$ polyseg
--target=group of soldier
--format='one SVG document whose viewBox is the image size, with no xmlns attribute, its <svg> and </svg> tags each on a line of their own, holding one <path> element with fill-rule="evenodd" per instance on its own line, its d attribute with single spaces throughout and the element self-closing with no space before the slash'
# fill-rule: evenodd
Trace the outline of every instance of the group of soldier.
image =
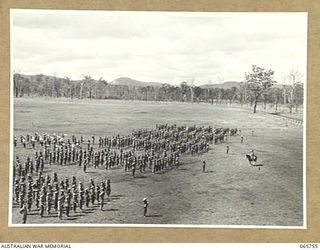
<svg viewBox="0 0 320 250">
<path fill-rule="evenodd" d="M 33 149 L 34 155 L 32 160 L 29 155 L 24 163 L 17 157 L 14 164 L 14 200 L 20 207 L 24 224 L 26 219 L 27 212 L 36 209 L 42 218 L 45 209 L 49 215 L 53 209 L 58 212 L 58 216 L 61 220 L 64 213 L 68 217 L 71 211 L 76 212 L 77 208 L 81 211 L 91 203 L 99 202 L 101 210 L 103 207 L 105 194 L 109 196 L 111 191 L 110 180 L 104 181 L 99 186 L 91 179 L 88 187 L 84 188 L 83 183 L 77 183 L 75 175 L 59 182 L 57 172 L 51 178 L 47 173 L 44 177 L 44 167 L 52 165 L 78 165 L 85 173 L 88 167 L 109 169 L 120 167 L 127 171 L 131 171 L 134 178 L 137 168 L 142 174 L 148 170 L 154 174 L 179 165 L 181 154 L 189 154 L 193 155 L 209 151 L 209 143 L 226 141 L 228 137 L 239 133 L 237 129 L 216 128 L 200 126 L 182 126 L 162 124 L 157 124 L 154 129 L 144 129 L 134 130 L 131 134 L 124 136 L 119 135 L 108 137 L 92 137 L 85 141 L 82 135 L 77 138 L 74 134 L 68 139 L 66 135 L 46 134 L 40 135 L 36 133 L 32 135 L 20 136 L 20 143 L 24 149 Z M 14 147 L 19 147 L 17 140 L 14 136 Z"/>
<path fill-rule="evenodd" d="M 48 216 L 53 215 L 52 211 L 57 212 L 59 219 L 62 219 L 64 213 L 66 217 L 70 217 L 70 212 L 76 213 L 77 211 L 81 212 L 91 206 L 98 204 L 102 211 L 105 203 L 105 196 L 110 197 L 111 191 L 111 186 L 110 179 L 96 183 L 91 177 L 88 185 L 85 186 L 83 182 L 77 182 L 75 175 L 71 179 L 67 178 L 59 180 L 57 172 L 51 177 L 47 173 L 44 177 L 40 172 L 38 175 L 27 174 L 27 176 L 23 175 L 15 179 L 14 188 L 14 204 L 19 204 L 20 211 L 23 215 L 23 223 L 27 222 L 26 221 L 27 212 L 34 210 L 39 212 L 40 217 L 44 216 L 45 210 Z"/>
</svg>

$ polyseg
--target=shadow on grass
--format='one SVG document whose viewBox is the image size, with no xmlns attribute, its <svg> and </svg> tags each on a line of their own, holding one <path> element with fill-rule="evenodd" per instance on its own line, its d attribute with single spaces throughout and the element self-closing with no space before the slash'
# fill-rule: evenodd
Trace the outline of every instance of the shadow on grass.
<svg viewBox="0 0 320 250">
<path fill-rule="evenodd" d="M 110 201 L 112 201 L 122 199 L 119 197 L 111 197 L 107 199 Z"/>
<path fill-rule="evenodd" d="M 84 210 L 83 213 L 85 214 L 94 213 L 94 211 L 92 210 Z"/>
<path fill-rule="evenodd" d="M 123 169 L 123 167 L 121 166 L 115 166 L 117 167 L 110 168 L 107 170 L 112 170 Z"/>
<path fill-rule="evenodd" d="M 95 209 L 91 207 L 92 208 L 88 207 L 87 207 L 83 210 L 86 211 L 94 211 Z"/>
<path fill-rule="evenodd" d="M 78 213 L 79 214 L 72 214 L 72 217 L 81 217 L 86 215 L 82 214 Z"/>
<path fill-rule="evenodd" d="M 88 214 L 95 213 L 93 211 L 83 211 L 84 214 Z"/>
<path fill-rule="evenodd" d="M 189 170 L 186 168 L 177 168 L 178 172 L 180 170 L 186 171 L 184 170 Z"/>
<path fill-rule="evenodd" d="M 91 206 L 92 207 L 96 208 L 100 207 L 100 202 L 98 203 Z M 91 209 L 94 210 L 96 209 Z"/>
<path fill-rule="evenodd" d="M 251 166 L 254 167 L 263 166 L 263 164 L 253 164 L 252 162 Z"/>
<path fill-rule="evenodd" d="M 122 195 L 113 195 L 109 197 L 112 198 L 117 198 L 126 197 L 128 196 Z"/>
<path fill-rule="evenodd" d="M 39 215 L 39 212 L 37 211 L 33 211 L 35 212 L 28 212 L 28 215 Z"/>
<path fill-rule="evenodd" d="M 77 220 L 77 218 L 72 217 L 68 217 L 63 219 L 64 220 L 69 220 L 67 221 L 72 220 Z"/>
<path fill-rule="evenodd" d="M 156 214 L 152 214 L 150 215 L 146 215 L 146 217 L 163 217 L 163 215 Z"/>
<path fill-rule="evenodd" d="M 146 176 L 136 176 L 133 178 L 146 178 Z"/>
<path fill-rule="evenodd" d="M 120 211 L 117 209 L 112 209 L 114 208 L 110 209 L 103 209 L 103 211 Z"/>
</svg>

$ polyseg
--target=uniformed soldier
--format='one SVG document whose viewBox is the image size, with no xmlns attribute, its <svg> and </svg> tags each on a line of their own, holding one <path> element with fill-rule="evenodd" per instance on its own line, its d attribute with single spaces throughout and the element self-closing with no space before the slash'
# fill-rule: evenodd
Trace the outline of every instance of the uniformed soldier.
<svg viewBox="0 0 320 250">
<path fill-rule="evenodd" d="M 103 140 L 101 136 L 99 138 L 99 148 L 103 147 L 102 146 Z"/>
<path fill-rule="evenodd" d="M 79 193 L 79 208 L 82 212 L 83 209 L 83 207 L 84 199 L 83 190 L 80 190 Z"/>
<path fill-rule="evenodd" d="M 95 137 L 96 136 L 92 135 L 92 143 L 94 146 L 95 142 Z"/>
<path fill-rule="evenodd" d="M 15 193 L 15 200 L 18 204 L 19 198 L 19 180 L 17 179 L 16 178 L 14 187 Z"/>
<path fill-rule="evenodd" d="M 36 190 L 35 195 L 35 205 L 37 209 L 39 209 L 40 199 L 40 194 L 39 190 Z"/>
<path fill-rule="evenodd" d="M 69 178 L 66 177 L 65 180 L 65 189 L 69 189 Z"/>
<path fill-rule="evenodd" d="M 19 194 L 19 204 L 20 210 L 25 202 L 25 194 L 21 189 L 21 192 Z"/>
<path fill-rule="evenodd" d="M 69 217 L 71 202 L 71 196 L 68 194 L 66 197 L 65 208 L 65 212 L 67 217 Z"/>
<path fill-rule="evenodd" d="M 91 195 L 90 196 L 92 205 L 94 205 L 96 199 L 96 195 L 94 186 L 92 187 L 91 188 L 91 192 L 90 193 Z"/>
<path fill-rule="evenodd" d="M 31 143 L 33 151 L 35 148 L 35 140 L 33 139 L 31 139 Z"/>
<path fill-rule="evenodd" d="M 203 160 L 203 172 L 207 171 L 206 170 L 206 162 L 207 161 Z"/>
<path fill-rule="evenodd" d="M 100 209 L 102 212 L 104 204 L 104 199 L 105 193 L 103 189 L 102 189 L 100 193 L 99 192 L 100 204 Z"/>
<path fill-rule="evenodd" d="M 52 200 L 52 198 L 49 192 L 46 197 L 46 206 L 47 214 L 49 215 L 51 212 Z"/>
<path fill-rule="evenodd" d="M 63 190 L 61 190 L 61 194 L 59 198 L 61 198 L 62 203 L 64 203 L 66 198 L 65 191 Z"/>
<path fill-rule="evenodd" d="M 77 183 L 76 178 L 75 176 L 72 176 L 71 184 L 72 185 L 70 186 L 75 188 Z"/>
<path fill-rule="evenodd" d="M 53 183 L 58 183 L 58 177 L 56 172 L 54 172 L 53 175 Z"/>
<path fill-rule="evenodd" d="M 62 197 L 59 197 L 58 202 L 58 216 L 60 220 L 62 219 L 63 209 L 63 204 Z"/>
<path fill-rule="evenodd" d="M 58 205 L 59 193 L 60 192 L 56 191 L 55 190 L 53 200 L 55 212 L 56 211 L 58 210 Z"/>
<path fill-rule="evenodd" d="M 27 220 L 27 209 L 26 204 L 23 204 L 21 210 L 20 208 L 20 212 L 22 215 L 22 223 L 25 224 Z"/>
<path fill-rule="evenodd" d="M 103 180 L 101 183 L 101 188 L 104 192 L 106 189 L 106 184 Z"/>
<path fill-rule="evenodd" d="M 52 163 L 55 164 L 56 164 L 57 154 L 57 150 L 56 152 L 55 148 L 52 156 Z"/>
<path fill-rule="evenodd" d="M 53 152 L 49 152 L 49 165 L 52 165 L 53 161 Z"/>
<path fill-rule="evenodd" d="M 34 166 L 33 161 L 30 161 L 30 173 L 33 174 L 34 170 Z"/>
<path fill-rule="evenodd" d="M 75 193 L 73 193 L 72 202 L 73 200 L 73 208 L 74 214 L 76 211 L 76 209 L 79 202 L 78 199 L 78 195 Z"/>
<path fill-rule="evenodd" d="M 135 169 L 135 164 L 133 162 L 132 167 L 132 176 L 135 177 L 135 173 L 136 167 Z"/>
<path fill-rule="evenodd" d="M 39 213 L 40 217 L 43 217 L 45 206 L 45 196 L 43 193 L 40 197 L 40 208 Z"/>
<path fill-rule="evenodd" d="M 84 193 L 85 201 L 85 206 L 88 207 L 89 207 L 90 198 L 89 193 L 89 192 L 88 188 L 86 188 Z"/>
<path fill-rule="evenodd" d="M 100 195 L 99 197 L 100 191 L 100 186 L 98 185 L 96 185 L 95 190 L 97 202 L 100 202 Z"/>
<path fill-rule="evenodd" d="M 110 179 L 107 180 L 106 193 L 109 198 L 111 193 L 111 188 Z"/>
<path fill-rule="evenodd" d="M 143 198 L 143 200 L 144 206 L 143 204 L 144 210 L 144 217 L 148 216 L 147 215 L 147 209 L 149 204 L 148 203 L 147 198 Z"/>
<path fill-rule="evenodd" d="M 26 141 L 24 137 L 22 140 L 23 147 L 26 148 Z"/>
<path fill-rule="evenodd" d="M 43 172 L 44 166 L 44 160 L 42 156 L 40 159 L 40 166 L 41 172 Z"/>
<path fill-rule="evenodd" d="M 90 186 L 89 187 L 90 189 L 95 187 L 95 184 L 93 178 L 90 178 Z"/>
<path fill-rule="evenodd" d="M 29 193 L 28 193 L 26 202 L 27 206 L 27 210 L 30 211 L 31 211 L 32 203 L 33 199 L 32 201 L 32 192 L 31 192 Z"/>
<path fill-rule="evenodd" d="M 87 165 L 87 159 L 85 159 L 83 163 L 83 169 L 84 173 L 86 173 Z"/>
<path fill-rule="evenodd" d="M 72 152 L 71 150 L 72 156 L 72 162 L 75 162 L 76 156 L 76 152 L 75 148 L 72 148 Z"/>
</svg>

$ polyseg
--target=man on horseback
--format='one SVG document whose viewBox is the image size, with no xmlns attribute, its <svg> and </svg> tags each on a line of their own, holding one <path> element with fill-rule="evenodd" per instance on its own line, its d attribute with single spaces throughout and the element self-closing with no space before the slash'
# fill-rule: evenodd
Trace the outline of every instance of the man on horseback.
<svg viewBox="0 0 320 250">
<path fill-rule="evenodd" d="M 247 160 L 248 159 L 250 166 L 258 166 L 259 171 L 260 170 L 260 166 L 263 166 L 263 164 L 258 164 L 256 163 L 257 161 L 257 157 L 254 152 L 255 151 L 251 150 L 249 155 L 248 153 L 246 156 Z M 252 163 L 253 161 L 254 163 Z"/>
<path fill-rule="evenodd" d="M 252 149 L 249 154 L 246 154 L 246 158 L 248 159 L 250 165 L 252 165 L 252 162 L 256 163 L 257 159 L 257 157 Z"/>
<path fill-rule="evenodd" d="M 251 161 L 257 162 L 255 161 L 257 161 L 257 157 L 254 152 L 254 150 L 251 150 L 249 156 L 250 154 Z"/>
</svg>

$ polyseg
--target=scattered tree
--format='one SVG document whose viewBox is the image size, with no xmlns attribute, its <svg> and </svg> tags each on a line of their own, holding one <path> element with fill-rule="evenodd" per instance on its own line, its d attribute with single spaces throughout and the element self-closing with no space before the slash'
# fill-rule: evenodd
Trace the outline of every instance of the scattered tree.
<svg viewBox="0 0 320 250">
<path fill-rule="evenodd" d="M 298 88 L 303 85 L 302 84 L 301 80 L 302 78 L 302 74 L 297 70 L 291 70 L 288 76 L 289 85 L 286 86 L 286 90 L 288 94 L 289 110 L 290 114 L 292 114 L 292 110 L 295 106 L 297 111 L 297 109 L 299 96 L 298 98 L 299 93 L 301 96 L 301 90 L 300 92 Z"/>
<path fill-rule="evenodd" d="M 256 109 L 259 98 L 261 95 L 263 93 L 273 85 L 276 81 L 273 80 L 274 71 L 272 70 L 265 70 L 264 68 L 253 65 L 252 68 L 252 73 L 248 74 L 246 74 L 245 81 L 248 85 L 248 89 L 251 93 L 253 100 L 254 108 L 252 113 L 256 113 Z"/>
</svg>

